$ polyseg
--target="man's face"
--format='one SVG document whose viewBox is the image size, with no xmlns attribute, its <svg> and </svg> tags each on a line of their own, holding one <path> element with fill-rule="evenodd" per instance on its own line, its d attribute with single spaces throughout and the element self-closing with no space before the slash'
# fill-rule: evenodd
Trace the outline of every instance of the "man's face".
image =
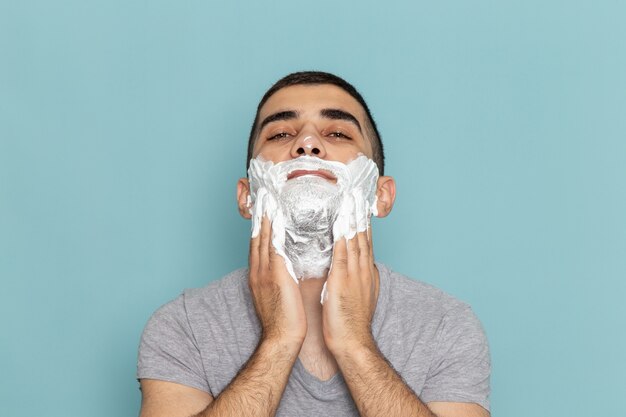
<svg viewBox="0 0 626 417">
<path fill-rule="evenodd" d="M 366 113 L 360 104 L 346 92 L 340 88 L 329 84 L 319 85 L 297 85 L 280 89 L 269 98 L 259 111 L 258 124 L 258 133 L 252 152 L 252 158 L 259 156 L 275 164 L 307 155 L 327 161 L 334 161 L 347 164 L 362 154 L 369 158 L 373 156 L 372 146 L 367 133 Z M 390 212 L 395 196 L 395 183 L 391 177 L 379 177 L 377 187 L 377 211 L 379 217 L 384 217 Z M 239 212 L 245 218 L 251 219 L 249 202 L 250 186 L 248 178 L 240 178 L 237 187 L 237 197 Z M 306 175 L 314 175 L 326 178 L 331 183 L 338 182 L 333 174 L 323 169 L 317 170 L 298 169 L 287 174 L 287 180 Z"/>
<path fill-rule="evenodd" d="M 342 89 L 333 85 L 298 85 L 284 88 L 275 93 L 263 106 L 259 114 L 259 133 L 253 149 L 253 157 L 261 156 L 265 159 L 276 163 L 306 155 L 314 156 L 326 160 L 337 161 L 346 164 L 361 154 L 372 157 L 372 146 L 366 135 L 366 118 L 364 110 L 358 102 Z"/>
</svg>

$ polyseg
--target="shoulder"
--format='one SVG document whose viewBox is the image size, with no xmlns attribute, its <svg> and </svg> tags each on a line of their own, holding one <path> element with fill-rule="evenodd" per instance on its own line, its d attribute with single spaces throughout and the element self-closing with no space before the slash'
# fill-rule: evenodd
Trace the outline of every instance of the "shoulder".
<svg viewBox="0 0 626 417">
<path fill-rule="evenodd" d="M 387 280 L 380 285 L 386 285 L 387 295 L 389 303 L 403 305 L 403 309 L 417 311 L 422 314 L 427 313 L 432 315 L 441 317 L 452 311 L 469 309 L 470 307 L 466 302 L 462 301 L 440 289 L 432 285 L 422 281 L 410 278 L 400 273 L 394 271 L 389 267 L 383 264 L 377 264 L 380 272 L 381 280 Z"/>
<path fill-rule="evenodd" d="M 201 311 L 205 314 L 216 313 L 233 306 L 231 305 L 245 304 L 247 299 L 246 294 L 250 294 L 247 285 L 247 280 L 248 272 L 247 268 L 240 268 L 217 280 L 210 282 L 206 286 L 199 288 L 193 288 L 185 289 L 179 296 L 159 307 L 152 315 L 148 324 L 156 325 L 163 323 L 188 322 L 190 317 Z"/>
<path fill-rule="evenodd" d="M 461 335 L 467 338 L 480 340 L 486 343 L 484 332 L 482 325 L 469 304 L 427 283 L 409 278 L 402 274 L 393 271 L 385 265 L 378 264 L 381 278 L 381 295 L 383 299 L 379 301 L 380 313 L 385 319 L 395 318 L 398 333 L 407 339 L 413 337 L 423 340 L 427 339 L 436 344 L 443 338 L 451 339 Z"/>
<path fill-rule="evenodd" d="M 397 353 L 388 357 L 414 390 L 420 394 L 420 398 L 425 402 L 437 401 L 474 402 L 488 409 L 490 362 L 488 342 L 482 325 L 472 310 L 469 304 L 427 283 L 409 278 L 393 271 L 385 265 L 378 264 L 381 278 L 381 296 L 387 299 L 382 301 L 379 323 L 382 328 L 387 327 L 387 338 L 393 338 L 400 347 L 395 346 L 388 340 L 383 340 L 384 345 L 389 353 Z"/>
<path fill-rule="evenodd" d="M 248 288 L 247 284 L 248 274 L 248 268 L 240 268 L 217 280 L 211 282 L 204 287 L 198 288 L 185 289 L 182 295 L 186 303 L 197 303 L 204 302 L 208 300 L 214 300 L 217 298 L 222 298 L 227 297 L 231 294 L 245 292 Z"/>
</svg>

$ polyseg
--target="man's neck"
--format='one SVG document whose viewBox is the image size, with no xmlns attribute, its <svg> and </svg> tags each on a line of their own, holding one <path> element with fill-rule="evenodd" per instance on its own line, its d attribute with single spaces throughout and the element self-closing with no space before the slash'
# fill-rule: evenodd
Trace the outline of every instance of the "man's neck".
<svg viewBox="0 0 626 417">
<path fill-rule="evenodd" d="M 321 294 L 326 278 L 311 278 L 299 280 L 299 285 L 307 320 L 307 334 L 299 355 L 300 360 L 309 373 L 321 380 L 328 380 L 339 370 L 335 359 L 326 346 L 323 335 L 322 310 L 322 306 L 320 302 Z M 374 271 L 376 283 L 376 300 L 379 293 L 380 282 L 378 269 L 375 266 Z"/>
<path fill-rule="evenodd" d="M 329 380 L 337 371 L 338 367 L 334 358 L 327 348 L 323 337 L 322 316 L 322 307 L 320 300 L 322 289 L 326 280 L 325 278 L 313 278 L 300 280 L 299 285 L 307 320 L 307 334 L 299 355 L 300 360 L 309 373 L 321 380 Z"/>
</svg>

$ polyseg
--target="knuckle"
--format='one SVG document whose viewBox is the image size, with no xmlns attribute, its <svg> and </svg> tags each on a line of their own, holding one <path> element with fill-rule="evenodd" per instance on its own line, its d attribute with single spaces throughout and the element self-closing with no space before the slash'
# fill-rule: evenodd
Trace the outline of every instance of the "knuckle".
<svg viewBox="0 0 626 417">
<path fill-rule="evenodd" d="M 259 246 L 259 242 L 258 238 L 254 238 L 250 240 L 249 249 L 250 249 L 250 253 L 255 253 Z"/>
<path fill-rule="evenodd" d="M 343 269 L 347 268 L 347 259 L 342 257 L 340 258 L 336 258 L 333 262 L 333 267 L 336 268 Z"/>
</svg>

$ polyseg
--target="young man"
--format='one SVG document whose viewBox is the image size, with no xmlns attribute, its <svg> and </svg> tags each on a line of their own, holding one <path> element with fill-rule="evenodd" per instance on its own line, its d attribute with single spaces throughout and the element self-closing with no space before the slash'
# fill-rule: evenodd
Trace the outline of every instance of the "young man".
<svg viewBox="0 0 626 417">
<path fill-rule="evenodd" d="M 308 270 L 287 247 L 279 246 L 272 228 L 281 224 L 267 215 L 257 219 L 258 232 L 250 241 L 249 268 L 236 271 L 202 289 L 190 290 L 161 308 L 152 316 L 143 334 L 139 353 L 138 374 L 143 395 L 141 417 L 234 416 L 381 416 L 489 416 L 489 351 L 482 328 L 469 306 L 428 285 L 407 278 L 374 261 L 370 226 L 356 231 L 355 235 L 333 240 L 332 229 L 317 217 L 319 242 L 330 242 L 327 268 L 317 275 L 295 281 L 293 271 Z M 391 212 L 396 194 L 394 179 L 384 175 L 383 151 L 377 129 L 363 98 L 350 84 L 331 74 L 316 72 L 294 73 L 277 82 L 261 100 L 250 136 L 248 159 L 266 161 L 271 167 L 304 159 L 344 167 L 362 155 L 374 161 L 381 175 L 375 179 L 374 213 L 382 218 Z M 301 182 L 308 188 L 332 189 L 340 182 L 331 170 L 306 168 L 289 171 L 286 184 Z M 247 177 L 237 182 L 238 204 L 241 215 L 250 219 L 252 198 L 258 196 Z M 305 245 L 303 259 L 311 259 L 326 246 Z M 296 194 L 296 203 L 286 203 L 283 209 L 287 218 L 302 205 Z M 312 205 L 326 206 L 322 199 Z M 324 217 L 332 209 L 322 208 Z"/>
</svg>

